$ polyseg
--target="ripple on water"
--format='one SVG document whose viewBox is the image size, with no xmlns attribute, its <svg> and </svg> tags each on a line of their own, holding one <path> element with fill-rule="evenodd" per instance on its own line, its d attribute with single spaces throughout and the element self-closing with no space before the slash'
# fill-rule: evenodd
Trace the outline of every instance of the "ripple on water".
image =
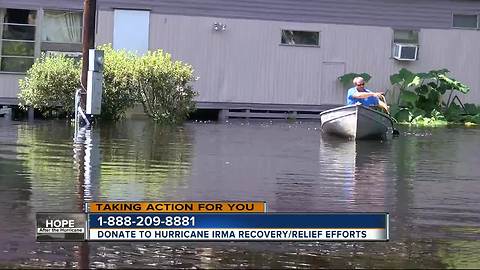
<svg viewBox="0 0 480 270">
<path fill-rule="evenodd" d="M 210 123 L 187 123 L 183 127 L 171 130 L 156 128 L 143 121 L 127 121 L 116 126 L 100 126 L 92 130 L 90 140 L 73 144 L 71 126 L 58 122 L 35 125 L 1 125 L 0 133 L 0 227 L 9 234 L 0 234 L 0 266 L 78 268 L 81 249 L 69 243 L 34 243 L 34 214 L 38 211 L 79 211 L 80 199 L 179 200 L 266 200 L 273 211 L 388 211 L 391 215 L 391 241 L 386 243 L 320 243 L 316 242 L 272 243 L 89 243 L 88 263 L 90 267 L 107 268 L 381 268 L 437 268 L 479 266 L 474 252 L 478 250 L 478 227 L 480 223 L 479 170 L 479 129 L 413 129 L 402 131 L 402 135 L 389 141 L 348 142 L 322 138 L 317 122 L 247 121 L 229 120 L 226 124 Z M 79 184 L 79 167 L 91 174 Z M 91 164 L 83 167 L 81 159 L 91 160 Z"/>
</svg>

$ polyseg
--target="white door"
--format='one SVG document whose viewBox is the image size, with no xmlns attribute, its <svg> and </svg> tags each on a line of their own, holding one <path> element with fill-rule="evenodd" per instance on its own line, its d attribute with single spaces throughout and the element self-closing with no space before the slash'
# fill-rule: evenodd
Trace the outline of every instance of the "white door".
<svg viewBox="0 0 480 270">
<path fill-rule="evenodd" d="M 149 24 L 150 12 L 142 10 L 127 10 L 116 9 L 114 12 L 113 49 L 124 49 L 135 52 L 139 54 L 143 54 L 147 52 L 149 47 Z"/>
<path fill-rule="evenodd" d="M 323 62 L 322 67 L 322 87 L 320 93 L 320 100 L 321 104 L 327 104 L 338 105 L 345 104 L 346 96 L 346 89 L 344 89 L 338 78 L 339 77 L 345 74 L 345 62 Z"/>
</svg>

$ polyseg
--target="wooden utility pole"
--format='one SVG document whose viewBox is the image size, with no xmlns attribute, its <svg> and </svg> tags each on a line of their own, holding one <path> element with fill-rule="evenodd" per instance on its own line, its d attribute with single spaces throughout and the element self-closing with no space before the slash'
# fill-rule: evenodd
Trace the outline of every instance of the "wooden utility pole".
<svg viewBox="0 0 480 270">
<path fill-rule="evenodd" d="M 84 0 L 83 21 L 83 28 L 82 51 L 83 56 L 82 59 L 82 74 L 81 79 L 82 89 L 80 97 L 80 105 L 83 111 L 86 112 L 87 88 L 87 80 L 89 61 L 89 49 L 94 49 L 95 31 L 96 4 L 96 0 Z M 78 177 L 79 191 L 80 198 L 78 207 L 80 212 L 85 211 L 84 207 L 85 199 L 84 189 L 85 183 L 85 149 L 82 143 L 82 148 L 78 154 L 79 173 Z M 89 246 L 87 242 L 83 242 L 80 244 L 79 255 L 79 269 L 86 269 L 90 268 L 89 261 Z"/>
<path fill-rule="evenodd" d="M 94 49 L 95 31 L 96 2 L 96 0 L 84 0 L 83 23 L 83 36 L 82 51 L 83 55 L 82 66 L 82 74 L 81 81 L 83 90 L 84 90 L 80 100 L 81 106 L 85 113 L 86 107 L 86 97 L 87 79 L 89 60 L 89 49 Z"/>
</svg>

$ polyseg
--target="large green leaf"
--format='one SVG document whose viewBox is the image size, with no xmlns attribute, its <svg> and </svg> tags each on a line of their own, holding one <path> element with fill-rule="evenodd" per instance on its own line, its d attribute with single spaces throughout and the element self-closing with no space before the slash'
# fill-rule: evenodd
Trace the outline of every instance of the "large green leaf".
<svg viewBox="0 0 480 270">
<path fill-rule="evenodd" d="M 407 78 L 406 83 L 407 83 L 407 87 L 411 87 L 413 86 L 415 87 L 421 84 L 421 79 L 420 77 L 415 75 L 415 76 Z"/>
<path fill-rule="evenodd" d="M 424 115 L 426 116 L 430 115 L 430 112 L 434 110 L 438 110 L 440 109 L 440 105 L 438 101 L 439 100 L 431 99 L 430 99 L 424 96 L 420 96 L 416 104 L 417 108 L 421 109 L 424 111 Z"/>
<path fill-rule="evenodd" d="M 399 106 L 395 104 L 390 105 L 390 109 L 389 107 L 390 113 L 392 115 L 396 115 L 402 108 Z"/>
<path fill-rule="evenodd" d="M 369 74 L 365 73 L 361 73 L 360 76 L 361 77 L 363 78 L 365 82 L 368 82 L 371 78 L 371 76 Z"/>
<path fill-rule="evenodd" d="M 338 78 L 344 87 L 348 87 L 348 86 L 352 85 L 354 77 L 362 77 L 366 83 L 367 82 L 371 79 L 371 76 L 369 74 L 365 73 L 360 73 L 362 74 L 356 73 L 348 73 L 338 77 Z"/>
<path fill-rule="evenodd" d="M 458 91 L 465 94 L 469 92 L 470 91 L 470 87 L 453 78 L 450 78 L 444 74 L 441 74 L 438 76 L 442 83 L 446 83 L 444 84 L 448 85 L 448 89 L 450 89 Z"/>
<path fill-rule="evenodd" d="M 439 93 L 443 95 L 444 94 L 445 94 L 447 90 L 451 89 L 449 84 L 443 82 L 439 82 L 441 83 L 435 88 Z"/>
<path fill-rule="evenodd" d="M 419 116 L 425 116 L 426 112 L 422 109 L 418 108 L 416 108 L 412 110 L 411 113 L 413 118 L 415 118 Z"/>
<path fill-rule="evenodd" d="M 451 104 L 447 109 L 445 112 L 445 116 L 448 121 L 451 122 L 459 122 L 461 121 L 463 117 L 462 115 L 464 111 L 463 111 L 462 107 L 454 103 L 451 103 Z"/>
<path fill-rule="evenodd" d="M 479 114 L 480 112 L 480 106 L 477 107 L 475 104 L 467 103 L 464 104 L 465 112 L 467 114 L 472 115 Z"/>
<path fill-rule="evenodd" d="M 428 85 L 428 86 L 432 88 L 437 88 L 437 83 L 433 82 L 430 82 L 426 84 Z"/>
<path fill-rule="evenodd" d="M 443 113 L 442 113 L 438 110 L 437 109 L 433 109 L 430 114 L 431 118 L 432 118 L 436 121 L 446 121 L 446 119 Z"/>
<path fill-rule="evenodd" d="M 470 91 L 470 87 L 462 83 L 457 81 L 456 85 L 456 89 L 455 90 L 459 91 L 464 94 L 466 94 Z"/>
<path fill-rule="evenodd" d="M 412 118 L 412 114 L 409 109 L 405 108 L 403 108 L 397 112 L 394 116 L 395 119 L 399 122 L 411 122 Z"/>
<path fill-rule="evenodd" d="M 420 86 L 416 88 L 415 87 L 415 92 L 419 95 L 421 95 L 426 97 L 430 91 L 430 87 L 427 85 L 422 85 Z"/>
<path fill-rule="evenodd" d="M 440 74 L 444 74 L 443 75 L 450 72 L 448 69 L 440 69 L 438 70 L 433 70 L 429 71 L 429 75 L 430 73 L 432 77 L 436 77 L 440 75 Z"/>
<path fill-rule="evenodd" d="M 418 96 L 416 93 L 406 90 L 400 92 L 400 99 L 401 103 L 409 104 L 414 105 L 416 102 L 418 98 Z"/>
<path fill-rule="evenodd" d="M 409 69 L 401 68 L 398 74 L 395 74 L 389 77 L 392 83 L 393 84 L 400 84 L 400 83 L 407 87 L 416 86 L 418 86 L 421 82 L 421 78 L 414 73 L 408 70 Z"/>
<path fill-rule="evenodd" d="M 464 120 L 465 120 L 465 122 L 475 123 L 476 124 L 480 124 L 480 114 L 475 114 L 477 115 L 467 115 Z"/>
<path fill-rule="evenodd" d="M 432 88 L 430 92 L 429 90 L 428 99 L 433 101 L 432 102 L 432 103 L 437 104 L 439 104 L 440 103 L 441 95 L 437 90 L 433 89 Z"/>
<path fill-rule="evenodd" d="M 399 74 L 402 78 L 406 79 L 407 78 L 414 77 L 415 75 L 414 73 L 405 68 L 401 68 L 403 69 L 400 69 Z"/>
<path fill-rule="evenodd" d="M 434 77 L 431 73 L 418 73 L 416 74 L 420 79 L 425 80 L 430 79 Z"/>
<path fill-rule="evenodd" d="M 399 84 L 403 81 L 403 79 L 400 74 L 394 74 L 390 76 L 390 81 L 392 85 Z"/>
</svg>

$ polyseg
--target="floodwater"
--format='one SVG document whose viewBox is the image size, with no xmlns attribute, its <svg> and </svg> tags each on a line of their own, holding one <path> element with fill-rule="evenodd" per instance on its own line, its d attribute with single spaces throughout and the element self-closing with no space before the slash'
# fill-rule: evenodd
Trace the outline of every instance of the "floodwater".
<svg viewBox="0 0 480 270">
<path fill-rule="evenodd" d="M 73 127 L 64 121 L 11 122 L 0 119 L 0 267 L 65 268 L 91 267 L 110 268 L 140 267 L 145 268 L 375 268 L 453 268 L 480 267 L 480 140 L 480 128 L 401 129 L 401 136 L 385 141 L 347 141 L 321 137 L 318 122 L 295 122 L 260 120 L 232 120 L 226 123 L 204 122 L 190 122 L 175 128 L 162 128 L 144 120 L 130 120 L 114 125 L 101 125 L 88 132 L 85 140 L 76 144 L 72 141 Z M 89 200 L 267 200 L 269 210 L 278 212 L 299 211 L 305 212 L 326 211 L 385 211 L 391 213 L 389 242 L 342 242 L 186 243 L 155 242 L 141 243 L 35 243 L 35 213 L 41 211 L 60 211 L 79 212 L 83 202 Z"/>
</svg>

